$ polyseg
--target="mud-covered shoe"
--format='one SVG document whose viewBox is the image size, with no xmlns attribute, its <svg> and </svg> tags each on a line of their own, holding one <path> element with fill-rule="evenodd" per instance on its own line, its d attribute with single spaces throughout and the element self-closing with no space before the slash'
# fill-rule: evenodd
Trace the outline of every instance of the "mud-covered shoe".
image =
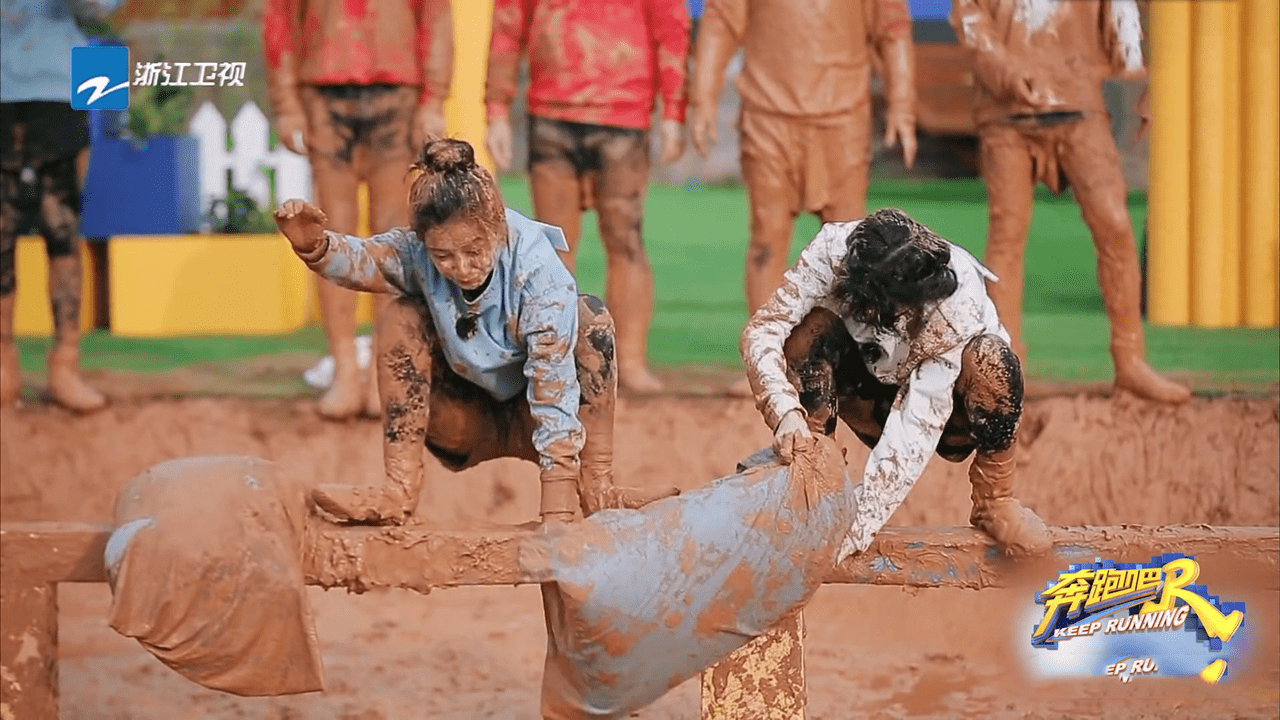
<svg viewBox="0 0 1280 720">
<path fill-rule="evenodd" d="M 665 388 L 664 383 L 658 378 L 644 365 L 633 365 L 629 366 L 619 365 L 618 385 L 620 390 L 629 394 L 639 395 L 656 394 L 662 392 Z"/>
<path fill-rule="evenodd" d="M 1145 399 L 1157 402 L 1175 404 L 1184 403 L 1190 400 L 1192 396 L 1191 391 L 1185 386 L 1166 378 L 1151 367 L 1146 361 L 1139 358 L 1130 358 L 1122 362 L 1117 362 L 1115 384 L 1117 390 L 1131 393 Z"/>
<path fill-rule="evenodd" d="M 639 509 L 657 500 L 680 495 L 680 489 L 675 487 L 667 487 L 655 489 L 611 486 L 582 496 L 582 510 L 585 517 L 604 509 Z"/>
<path fill-rule="evenodd" d="M 78 347 L 70 345 L 58 345 L 48 355 L 48 382 L 50 394 L 57 403 L 68 409 L 83 413 L 93 412 L 102 409 L 107 403 L 105 396 L 88 384 L 80 374 Z"/>
<path fill-rule="evenodd" d="M 367 524 L 384 524 L 397 525 L 405 523 L 415 508 L 410 506 L 410 501 L 400 489 L 389 484 L 359 486 L 331 484 L 321 485 L 312 490 L 310 498 L 318 509 L 334 521 Z"/>
<path fill-rule="evenodd" d="M 974 506 L 970 516 L 971 524 L 991 537 L 1008 554 L 1019 557 L 1033 557 L 1045 554 L 1052 546 L 1052 540 L 1044 523 L 1035 513 L 1013 498 L 999 498 Z"/>
<path fill-rule="evenodd" d="M 1001 548 L 1011 555 L 1025 557 L 1041 555 L 1052 547 L 1052 540 L 1044 523 L 1037 515 L 1013 497 L 1012 489 L 1014 478 L 1014 446 L 1000 451 L 978 451 L 969 467 L 969 477 L 972 487 L 972 508 L 970 519 L 972 525 L 992 537 Z"/>
<path fill-rule="evenodd" d="M 319 414 L 326 419 L 333 420 L 345 420 L 355 417 L 363 411 L 366 400 L 358 372 L 335 374 L 333 383 L 321 398 L 317 406 Z"/>
</svg>

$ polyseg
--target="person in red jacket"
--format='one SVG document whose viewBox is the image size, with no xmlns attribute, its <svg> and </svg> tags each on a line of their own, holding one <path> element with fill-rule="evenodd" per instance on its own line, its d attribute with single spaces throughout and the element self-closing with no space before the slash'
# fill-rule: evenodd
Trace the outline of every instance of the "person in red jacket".
<svg viewBox="0 0 1280 720">
<path fill-rule="evenodd" d="M 615 319 L 620 386 L 634 392 L 655 392 L 663 386 L 647 366 L 647 340 L 653 305 L 653 276 L 643 241 L 642 219 L 650 162 L 650 126 L 657 95 L 662 98 L 660 163 L 676 160 L 684 150 L 685 70 L 690 22 L 685 0 L 496 0 L 487 81 L 488 149 L 501 170 L 512 167 L 512 129 L 509 117 L 522 54 L 529 54 L 529 170 L 536 219 L 563 228 L 570 248 L 560 256 L 572 271 L 581 233 L 581 213 L 595 204 L 607 258 L 606 304 Z"/>
<path fill-rule="evenodd" d="M 310 157 L 317 204 L 325 208 L 331 230 L 346 234 L 358 233 L 358 184 L 364 181 L 369 186 L 371 231 L 375 234 L 408 224 L 408 168 L 426 139 L 444 135 L 443 103 L 449 92 L 453 65 L 453 35 L 450 0 L 266 0 L 264 11 L 264 47 L 278 135 L 288 149 Z M 321 416 L 341 420 L 363 412 L 376 416 L 381 412 L 373 364 L 363 387 L 356 351 L 356 293 L 321 279 L 318 283 L 323 321 L 335 367 L 333 384 L 318 404 Z M 384 297 L 375 296 L 375 312 L 387 303 Z"/>
</svg>

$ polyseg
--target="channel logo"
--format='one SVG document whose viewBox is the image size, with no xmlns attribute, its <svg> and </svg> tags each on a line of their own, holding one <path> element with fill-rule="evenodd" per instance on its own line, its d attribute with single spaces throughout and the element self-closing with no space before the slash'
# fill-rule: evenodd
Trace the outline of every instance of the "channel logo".
<svg viewBox="0 0 1280 720">
<path fill-rule="evenodd" d="M 129 48 L 122 46 L 79 46 L 71 49 L 71 108 L 78 110 L 126 110 L 129 102 Z"/>
</svg>

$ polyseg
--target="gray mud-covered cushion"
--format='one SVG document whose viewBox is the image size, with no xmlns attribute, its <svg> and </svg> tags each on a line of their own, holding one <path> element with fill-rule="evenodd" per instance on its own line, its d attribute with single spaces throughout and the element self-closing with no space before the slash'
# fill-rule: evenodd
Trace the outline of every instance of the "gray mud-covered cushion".
<svg viewBox="0 0 1280 720">
<path fill-rule="evenodd" d="M 723 478 L 702 489 L 656 502 L 638 511 L 605 510 L 580 523 L 549 527 L 540 542 L 531 543 L 522 553 L 521 562 L 543 584 L 543 597 L 549 637 L 541 705 L 546 718 L 620 717 L 644 706 L 680 683 L 721 660 L 807 602 L 833 569 L 842 541 L 853 520 L 854 484 L 846 472 L 841 451 L 828 438 L 817 438 L 814 450 L 787 467 L 768 454 L 757 454 L 742 464 L 739 474 Z"/>
<path fill-rule="evenodd" d="M 116 507 L 116 528 L 104 553 L 113 597 L 109 625 L 123 635 L 134 638 L 166 665 L 205 687 L 246 696 L 289 694 L 323 690 L 322 667 L 301 565 L 304 521 L 307 510 L 303 487 L 280 472 L 274 464 L 254 457 L 194 457 L 160 463 L 133 479 L 121 492 Z"/>
</svg>

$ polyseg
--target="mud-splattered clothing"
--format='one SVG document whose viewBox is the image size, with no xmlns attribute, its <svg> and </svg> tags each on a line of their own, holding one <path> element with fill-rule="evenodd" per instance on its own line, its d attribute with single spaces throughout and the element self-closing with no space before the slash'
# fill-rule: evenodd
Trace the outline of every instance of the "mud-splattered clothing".
<svg viewBox="0 0 1280 720">
<path fill-rule="evenodd" d="M 297 85 L 359 85 L 380 84 L 420 86 L 420 103 L 441 102 L 448 96 L 452 74 L 453 52 L 452 17 L 448 0 L 267 0 L 263 12 L 263 40 L 269 74 L 286 76 Z"/>
<path fill-rule="evenodd" d="M 429 258 L 425 245 L 414 232 L 402 227 L 366 239 L 327 231 L 325 242 L 311 254 L 298 253 L 311 269 L 339 285 L 355 290 L 425 298 L 444 358 L 457 374 L 489 393 L 494 399 L 505 402 L 525 390 L 535 425 L 533 440 L 544 468 L 554 461 L 546 452 L 553 444 L 575 454 L 582 448 L 583 432 L 578 416 L 580 390 L 574 359 L 578 320 L 578 295 L 575 281 L 555 252 L 567 248 L 562 231 L 506 209 L 509 240 L 498 248 L 490 280 L 477 298 L 468 301 L 460 287 L 443 276 Z"/>
<path fill-rule="evenodd" d="M 703 35 L 714 36 L 714 41 L 744 50 L 744 65 L 736 83 L 745 110 L 809 119 L 842 115 L 869 108 L 871 101 L 872 52 L 885 59 L 911 47 L 911 16 L 905 0 L 708 0 L 699 27 L 699 45 Z M 890 107 L 914 103 L 914 81 L 909 66 L 891 59 L 885 63 L 886 93 Z M 708 77 L 699 67 L 692 94 L 698 102 L 718 96 L 723 68 L 707 68 L 715 77 Z"/>
<path fill-rule="evenodd" d="M 950 266 L 957 276 L 958 288 L 950 297 L 926 307 L 918 334 L 909 334 L 905 317 L 892 332 L 881 331 L 851 319 L 832 291 L 848 251 L 848 237 L 859 222 L 826 223 L 784 277 L 783 285 L 749 323 L 742 336 L 741 349 L 758 408 L 772 430 L 786 413 L 804 409 L 798 390 L 789 379 L 783 344 L 815 308 L 823 308 L 841 319 L 868 369 L 879 382 L 900 388 L 865 468 L 859 506 L 859 517 L 845 542 L 841 556 L 868 548 L 874 531 L 883 525 L 919 478 L 940 441 L 954 407 L 954 391 L 962 370 L 962 357 L 969 342 L 982 335 L 994 335 L 1007 344 L 1009 339 L 984 288 L 984 280 L 995 277 L 965 250 L 952 244 Z"/>
<path fill-rule="evenodd" d="M 507 117 L 515 93 L 521 56 L 528 51 L 530 80 L 527 102 L 529 115 L 614 127 L 649 128 L 656 95 L 662 96 L 662 118 L 685 121 L 685 80 L 690 22 L 685 0 L 598 0 L 573 2 L 565 0 L 496 0 L 485 98 L 489 117 Z"/>
<path fill-rule="evenodd" d="M 116 9 L 123 0 L 5 0 L 0 5 L 0 102 L 45 101 L 68 103 L 70 94 L 72 48 L 87 45 L 87 39 L 77 24 L 100 19 Z"/>
<path fill-rule="evenodd" d="M 1103 80 L 1118 73 L 1142 71 L 1143 65 L 1139 11 L 1134 0 L 954 0 L 950 21 L 961 44 L 971 52 L 976 83 L 975 118 L 979 126 L 1016 116 L 1058 111 L 1106 112 L 1102 88 Z M 1044 95 L 1050 106 L 1035 108 L 1018 100 L 1013 84 L 1030 77 L 1033 90 Z"/>
</svg>

